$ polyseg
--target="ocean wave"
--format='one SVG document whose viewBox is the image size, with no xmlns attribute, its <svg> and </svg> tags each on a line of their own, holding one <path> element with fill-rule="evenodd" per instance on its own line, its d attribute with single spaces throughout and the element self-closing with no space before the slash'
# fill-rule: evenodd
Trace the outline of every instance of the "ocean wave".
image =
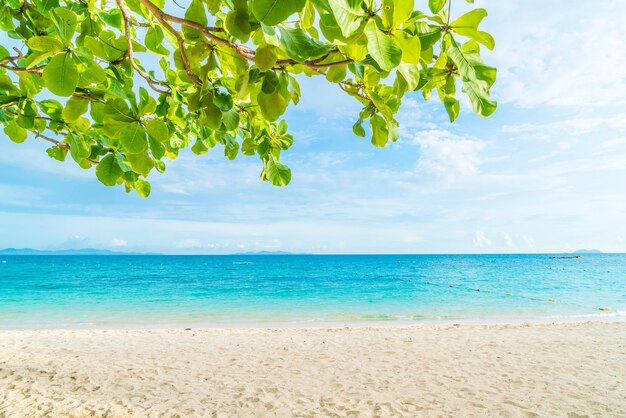
<svg viewBox="0 0 626 418">
<path fill-rule="evenodd" d="M 571 318 L 592 318 L 613 317 L 626 317 L 626 311 L 621 311 L 617 310 L 619 311 L 609 312 L 601 312 L 590 314 L 575 314 L 568 316 Z"/>
</svg>

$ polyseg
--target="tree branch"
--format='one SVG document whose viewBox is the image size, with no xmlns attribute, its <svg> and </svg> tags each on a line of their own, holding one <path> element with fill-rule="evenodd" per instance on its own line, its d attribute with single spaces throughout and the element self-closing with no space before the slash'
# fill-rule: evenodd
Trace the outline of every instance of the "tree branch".
<svg viewBox="0 0 626 418">
<path fill-rule="evenodd" d="M 140 2 L 150 10 L 155 17 L 170 33 L 176 37 L 184 67 L 193 84 L 199 87 L 201 87 L 203 83 L 192 71 L 185 51 L 185 43 L 182 37 L 168 22 L 166 18 L 167 17 L 171 16 L 166 14 L 149 0 L 140 0 Z M 206 29 L 203 25 L 198 25 L 202 27 Z"/>
<path fill-rule="evenodd" d="M 62 142 L 59 141 L 40 133 L 36 131 L 30 131 L 34 133 L 36 138 L 40 138 L 57 146 L 61 148 L 65 149 L 69 151 L 70 149 L 70 145 L 66 143 Z M 87 161 L 95 165 L 99 163 L 98 161 L 89 158 L 85 158 Z"/>
<path fill-rule="evenodd" d="M 161 24 L 177 38 L 182 56 L 184 41 L 180 35 L 168 22 L 172 22 L 193 28 L 199 31 L 212 41 L 219 44 L 227 46 L 232 49 L 242 57 L 249 61 L 254 61 L 255 51 L 247 46 L 233 42 L 215 35 L 213 32 L 224 32 L 224 28 L 208 27 L 196 22 L 166 13 L 149 0 L 138 0 L 149 9 Z M 328 57 L 328 54 L 317 59 L 300 62 L 290 59 L 281 60 L 276 63 L 279 65 L 303 65 L 314 69 L 327 68 L 352 63 L 353 59 L 346 59 L 341 61 L 322 64 L 318 62 Z M 183 56 L 183 62 L 187 68 L 186 57 Z"/>
<path fill-rule="evenodd" d="M 168 91 L 160 89 L 157 85 L 166 86 L 166 84 L 158 81 L 155 81 L 135 62 L 132 43 L 132 37 L 130 31 L 130 25 L 131 19 L 130 12 L 125 4 L 124 0 L 116 0 L 124 21 L 124 29 L 127 42 L 127 50 L 126 54 L 129 59 L 131 65 L 141 77 L 145 79 L 149 86 L 158 93 L 163 94 L 169 94 Z"/>
<path fill-rule="evenodd" d="M 196 22 L 169 14 L 165 12 L 149 0 L 139 0 L 141 4 L 148 8 L 158 21 L 171 33 L 176 37 L 179 47 L 183 64 L 193 83 L 199 86 L 202 84 L 192 72 L 184 50 L 184 40 L 178 31 L 171 26 L 168 22 L 172 22 L 193 28 L 199 31 L 212 41 L 219 44 L 227 46 L 232 49 L 243 58 L 249 61 L 254 61 L 255 51 L 247 46 L 232 42 L 228 40 L 215 35 L 213 32 L 224 32 L 224 28 L 208 27 Z M 319 74 L 324 74 L 320 69 L 349 64 L 355 61 L 347 57 L 343 60 L 329 63 L 319 63 L 330 55 L 332 51 L 325 55 L 314 60 L 307 60 L 302 62 L 298 62 L 292 59 L 286 59 L 277 61 L 276 65 L 302 65 L 312 69 Z M 348 82 L 341 82 L 340 84 L 360 89 L 361 86 Z M 361 93 L 356 92 L 355 94 L 365 99 L 369 100 L 369 98 Z"/>
</svg>

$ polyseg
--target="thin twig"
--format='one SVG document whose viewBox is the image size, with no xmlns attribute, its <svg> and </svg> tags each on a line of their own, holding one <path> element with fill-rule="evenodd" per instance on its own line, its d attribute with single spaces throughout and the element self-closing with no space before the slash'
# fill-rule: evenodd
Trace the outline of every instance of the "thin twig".
<svg viewBox="0 0 626 418">
<path fill-rule="evenodd" d="M 148 8 L 163 27 L 176 37 L 184 67 L 193 84 L 199 87 L 201 87 L 203 83 L 193 72 L 189 63 L 185 50 L 185 44 L 184 40 L 178 31 L 175 30 L 168 22 L 166 18 L 170 16 L 165 13 L 154 4 L 148 0 L 140 0 L 141 3 Z M 203 25 L 197 24 L 200 26 L 206 29 Z"/>
<path fill-rule="evenodd" d="M 30 131 L 34 133 L 35 133 L 36 138 L 40 138 L 57 146 L 61 148 L 65 149 L 69 151 L 70 149 L 70 145 L 66 143 L 62 142 L 59 141 L 40 133 L 36 131 Z M 85 161 L 86 160 L 94 165 L 100 163 L 97 161 L 89 158 L 85 158 Z"/>
<path fill-rule="evenodd" d="M 124 21 L 124 27 L 127 44 L 127 50 L 126 54 L 132 66 L 142 78 L 144 78 L 152 89 L 158 93 L 163 94 L 170 94 L 167 90 L 160 89 L 157 85 L 166 86 L 164 83 L 154 80 L 135 62 L 134 58 L 132 42 L 133 38 L 130 32 L 130 25 L 131 19 L 130 12 L 125 4 L 124 0 L 116 0 Z"/>
</svg>

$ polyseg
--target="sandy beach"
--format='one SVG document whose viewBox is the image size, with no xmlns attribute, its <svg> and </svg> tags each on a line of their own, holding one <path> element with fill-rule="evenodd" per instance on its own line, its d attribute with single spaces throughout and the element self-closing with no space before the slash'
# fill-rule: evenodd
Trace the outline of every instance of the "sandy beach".
<svg viewBox="0 0 626 418">
<path fill-rule="evenodd" d="M 626 416 L 626 323 L 579 323 L 573 324 L 499 325 L 434 325 L 285 329 L 97 330 L 1 331 L 0 336 L 0 417 L 50 416 L 54 417 L 203 416 L 539 416 Z"/>
</svg>

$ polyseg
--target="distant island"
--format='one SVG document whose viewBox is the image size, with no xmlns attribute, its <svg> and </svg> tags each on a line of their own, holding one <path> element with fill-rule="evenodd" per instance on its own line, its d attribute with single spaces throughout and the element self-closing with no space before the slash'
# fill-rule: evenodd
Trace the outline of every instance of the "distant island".
<svg viewBox="0 0 626 418">
<path fill-rule="evenodd" d="M 597 249 L 581 249 L 574 251 L 573 254 L 602 254 L 603 252 Z"/>
<path fill-rule="evenodd" d="M 297 254 L 284 251 L 260 251 L 256 252 L 244 252 L 232 254 L 235 255 L 304 255 L 302 254 Z"/>
<path fill-rule="evenodd" d="M 31 248 L 7 248 L 3 249 L 0 249 L 0 255 L 29 255 L 33 256 L 38 255 L 146 255 L 149 253 L 144 253 L 122 252 L 103 249 L 88 248 L 80 249 L 47 250 L 39 250 Z"/>
</svg>

